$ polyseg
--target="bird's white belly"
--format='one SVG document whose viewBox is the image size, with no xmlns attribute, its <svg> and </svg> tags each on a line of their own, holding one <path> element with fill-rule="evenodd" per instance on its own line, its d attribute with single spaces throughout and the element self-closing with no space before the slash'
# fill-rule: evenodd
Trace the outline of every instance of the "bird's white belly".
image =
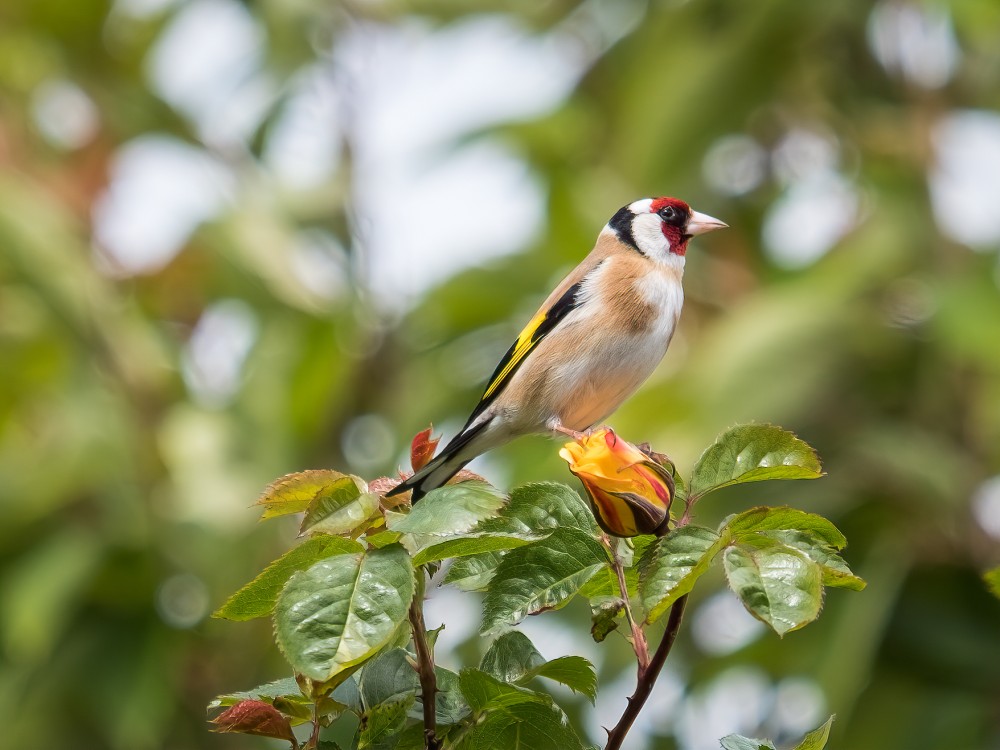
<svg viewBox="0 0 1000 750">
<path fill-rule="evenodd" d="M 556 416 L 566 428 L 582 431 L 606 419 L 648 378 L 665 354 L 673 327 L 666 335 L 621 336 L 604 346 L 597 345 L 594 351 L 574 361 L 565 363 L 552 374 L 560 392 L 566 395 L 561 399 Z"/>
</svg>

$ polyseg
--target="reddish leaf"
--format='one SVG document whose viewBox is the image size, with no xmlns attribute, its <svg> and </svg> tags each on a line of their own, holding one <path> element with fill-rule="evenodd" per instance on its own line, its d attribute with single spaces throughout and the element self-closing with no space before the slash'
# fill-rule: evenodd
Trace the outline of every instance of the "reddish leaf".
<svg viewBox="0 0 1000 750">
<path fill-rule="evenodd" d="M 415 435 L 411 443 L 411 465 L 414 472 L 417 472 L 427 464 L 433 457 L 440 439 L 431 439 L 433 425 L 425 430 Z"/>
<path fill-rule="evenodd" d="M 242 701 L 234 705 L 212 720 L 216 727 L 213 731 L 239 733 L 276 738 L 291 742 L 295 746 L 296 742 L 288 718 L 267 702 L 252 699 Z"/>
</svg>

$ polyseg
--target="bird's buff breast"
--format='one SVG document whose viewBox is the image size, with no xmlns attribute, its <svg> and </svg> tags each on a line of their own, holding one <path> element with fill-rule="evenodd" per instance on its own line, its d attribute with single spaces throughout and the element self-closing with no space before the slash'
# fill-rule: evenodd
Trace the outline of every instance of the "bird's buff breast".
<svg viewBox="0 0 1000 750">
<path fill-rule="evenodd" d="M 556 419 L 566 428 L 583 431 L 604 420 L 638 389 L 654 370 L 666 352 L 674 332 L 683 301 L 679 278 L 669 274 L 647 274 L 599 305 L 592 306 L 589 312 L 567 321 L 556 348 L 554 341 L 546 340 L 536 353 L 544 365 L 533 369 L 536 378 L 523 386 L 531 395 L 523 405 L 522 420 L 533 423 L 534 429 L 543 430 L 550 420 Z"/>
<path fill-rule="evenodd" d="M 572 430 L 583 431 L 604 420 L 641 386 L 662 359 L 669 343 L 669 337 L 650 335 L 643 336 L 623 335 L 613 340 L 594 343 L 593 351 L 575 361 L 567 363 L 553 371 L 552 378 L 556 391 L 564 397 L 556 399 L 556 416 L 564 426 Z"/>
</svg>

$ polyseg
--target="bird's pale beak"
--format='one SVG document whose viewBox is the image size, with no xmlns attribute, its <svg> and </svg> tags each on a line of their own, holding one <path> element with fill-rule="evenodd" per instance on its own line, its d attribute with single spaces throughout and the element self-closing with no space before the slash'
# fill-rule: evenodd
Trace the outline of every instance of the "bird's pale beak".
<svg viewBox="0 0 1000 750">
<path fill-rule="evenodd" d="M 727 228 L 728 225 L 717 219 L 702 213 L 696 211 L 692 211 L 686 227 L 686 235 L 695 236 L 710 232 L 718 229 Z"/>
</svg>

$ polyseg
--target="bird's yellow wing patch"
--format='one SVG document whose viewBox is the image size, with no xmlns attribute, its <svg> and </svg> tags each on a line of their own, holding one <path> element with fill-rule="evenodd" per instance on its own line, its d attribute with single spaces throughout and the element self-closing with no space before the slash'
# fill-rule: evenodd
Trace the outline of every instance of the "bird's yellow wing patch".
<svg viewBox="0 0 1000 750">
<path fill-rule="evenodd" d="M 519 367 L 538 344 L 567 314 L 578 306 L 577 295 L 581 287 L 582 281 L 571 286 L 551 307 L 536 314 L 520 333 L 517 339 L 501 360 L 490 379 L 482 397 L 470 416 L 467 425 L 471 424 L 488 406 L 504 388 Z"/>
<path fill-rule="evenodd" d="M 490 398 L 496 391 L 513 373 L 519 364 L 536 345 L 541 340 L 541 336 L 536 335 L 548 316 L 548 311 L 541 311 L 523 329 L 512 347 L 501 361 L 488 384 L 483 396 L 484 400 Z"/>
</svg>

